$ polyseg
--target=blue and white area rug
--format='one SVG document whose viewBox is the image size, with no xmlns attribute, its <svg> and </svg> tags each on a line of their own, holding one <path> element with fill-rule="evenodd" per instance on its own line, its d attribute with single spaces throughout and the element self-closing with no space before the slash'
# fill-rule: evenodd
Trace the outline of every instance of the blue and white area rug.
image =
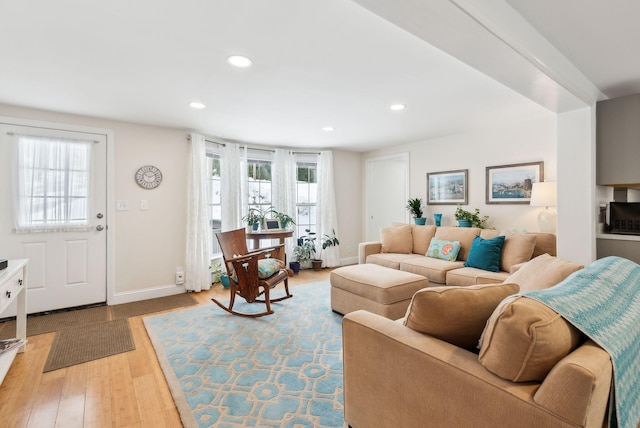
<svg viewBox="0 0 640 428">
<path fill-rule="evenodd" d="M 341 316 L 331 312 L 328 281 L 290 288 L 294 298 L 271 304 L 275 314 L 253 319 L 228 314 L 213 304 L 143 318 L 145 324 L 185 427 L 344 427 L 343 406 Z M 236 299 L 234 310 L 259 312 L 264 309 L 264 304 L 248 304 L 242 299 Z M 273 290 L 276 298 L 282 290 L 280 286 Z"/>
</svg>

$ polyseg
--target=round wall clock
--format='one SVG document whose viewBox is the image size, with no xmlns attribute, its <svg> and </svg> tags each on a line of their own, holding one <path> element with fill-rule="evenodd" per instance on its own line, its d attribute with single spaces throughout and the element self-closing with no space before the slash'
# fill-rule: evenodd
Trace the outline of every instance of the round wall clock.
<svg viewBox="0 0 640 428">
<path fill-rule="evenodd" d="M 147 166 L 143 166 L 138 169 L 135 176 L 136 183 L 140 186 L 145 189 L 153 189 L 159 186 L 162 180 L 162 174 L 160 170 L 154 166 L 148 165 Z"/>
</svg>

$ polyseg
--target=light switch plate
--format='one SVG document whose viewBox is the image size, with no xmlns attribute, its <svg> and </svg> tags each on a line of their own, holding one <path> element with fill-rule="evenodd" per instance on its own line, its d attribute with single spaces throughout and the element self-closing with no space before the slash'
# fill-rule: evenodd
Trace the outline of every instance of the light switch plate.
<svg viewBox="0 0 640 428">
<path fill-rule="evenodd" d="M 140 200 L 140 210 L 147 210 L 148 208 L 148 200 Z"/>
<path fill-rule="evenodd" d="M 125 211 L 129 210 L 128 200 L 117 200 L 116 209 L 118 211 Z"/>
</svg>

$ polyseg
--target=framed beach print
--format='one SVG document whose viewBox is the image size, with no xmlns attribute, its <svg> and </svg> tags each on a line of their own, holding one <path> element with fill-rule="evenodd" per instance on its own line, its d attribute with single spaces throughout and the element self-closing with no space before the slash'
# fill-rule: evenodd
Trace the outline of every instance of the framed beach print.
<svg viewBox="0 0 640 428">
<path fill-rule="evenodd" d="M 461 204 L 466 205 L 468 198 L 468 169 L 460 170 L 427 173 L 427 205 L 454 205 Z"/>
<path fill-rule="evenodd" d="M 543 170 L 544 162 L 535 162 L 498 166 L 486 167 L 486 204 L 529 204 L 531 199 L 531 192 L 533 183 L 543 182 Z"/>
</svg>

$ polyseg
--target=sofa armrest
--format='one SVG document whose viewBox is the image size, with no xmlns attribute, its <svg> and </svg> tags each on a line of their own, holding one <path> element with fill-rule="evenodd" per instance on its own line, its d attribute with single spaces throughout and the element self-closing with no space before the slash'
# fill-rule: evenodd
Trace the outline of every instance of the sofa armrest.
<svg viewBox="0 0 640 428">
<path fill-rule="evenodd" d="M 397 426 L 408 427 L 429 426 L 473 427 L 478 426 L 515 426 L 529 428 L 574 426 L 565 419 L 533 401 L 533 396 L 541 384 L 535 382 L 515 383 L 502 379 L 486 370 L 478 361 L 477 355 L 448 343 L 410 329 L 399 322 L 361 310 L 347 314 L 343 320 L 344 399 L 346 423 L 356 428 L 363 427 L 371 428 Z"/>
<path fill-rule="evenodd" d="M 562 359 L 547 376 L 534 397 L 534 401 L 554 412 L 563 416 L 579 426 L 591 426 L 598 427 L 603 426 L 604 420 L 607 413 L 607 404 L 610 391 L 612 375 L 612 364 L 608 353 L 591 341 L 587 342 Z M 568 386 L 572 387 L 570 391 L 567 390 Z"/>
<path fill-rule="evenodd" d="M 366 263 L 366 259 L 368 255 L 372 254 L 376 254 L 381 252 L 382 245 L 380 241 L 371 241 L 369 242 L 365 242 L 359 243 L 358 252 L 359 260 L 359 264 L 363 264 Z"/>
</svg>

